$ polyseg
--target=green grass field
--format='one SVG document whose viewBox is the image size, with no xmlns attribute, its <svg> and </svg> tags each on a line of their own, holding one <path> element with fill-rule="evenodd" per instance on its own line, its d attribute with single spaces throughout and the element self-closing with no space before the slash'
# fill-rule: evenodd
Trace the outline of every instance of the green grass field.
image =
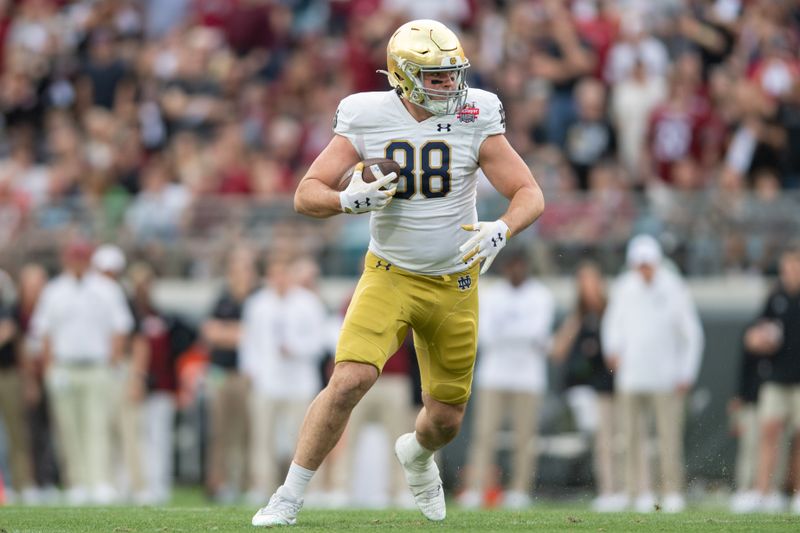
<svg viewBox="0 0 800 533">
<path fill-rule="evenodd" d="M 304 510 L 292 531 L 332 532 L 337 531 L 420 531 L 437 532 L 452 531 L 499 532 L 510 531 L 561 532 L 565 531 L 618 532 L 634 531 L 641 532 L 779 532 L 800 531 L 800 517 L 787 515 L 733 515 L 722 511 L 694 510 L 678 515 L 668 515 L 657 512 L 649 514 L 596 514 L 580 508 L 543 506 L 524 512 L 498 511 L 461 511 L 452 507 L 444 523 L 429 523 L 417 511 L 336 511 Z M 237 532 L 256 531 L 249 523 L 255 509 L 248 507 L 187 506 L 146 508 L 136 507 L 76 508 L 44 507 L 0 507 L 0 533 L 58 532 L 63 533 L 168 533 Z"/>
</svg>

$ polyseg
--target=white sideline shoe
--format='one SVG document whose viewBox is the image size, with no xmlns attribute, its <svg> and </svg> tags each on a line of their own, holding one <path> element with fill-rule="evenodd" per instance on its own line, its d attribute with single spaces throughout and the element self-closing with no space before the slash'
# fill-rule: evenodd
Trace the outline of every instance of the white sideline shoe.
<svg viewBox="0 0 800 533">
<path fill-rule="evenodd" d="M 465 509 L 479 509 L 483 504 L 483 498 L 480 492 L 472 489 L 468 489 L 463 492 L 458 496 L 457 501 L 460 506 Z"/>
<path fill-rule="evenodd" d="M 635 498 L 633 506 L 634 510 L 638 513 L 649 513 L 655 511 L 657 502 L 654 496 L 650 493 L 642 494 Z"/>
<path fill-rule="evenodd" d="M 792 499 L 790 510 L 792 514 L 796 515 L 800 515 L 800 493 L 796 493 Z"/>
<path fill-rule="evenodd" d="M 762 498 L 761 511 L 772 514 L 778 514 L 786 511 L 788 502 L 786 497 L 779 492 L 772 492 Z"/>
<path fill-rule="evenodd" d="M 282 485 L 277 490 L 275 494 L 271 497 L 267 506 L 261 508 L 253 517 L 251 522 L 253 526 L 267 527 L 280 526 L 287 526 L 296 524 L 296 518 L 303 504 L 303 500 L 295 500 Z"/>
<path fill-rule="evenodd" d="M 664 513 L 679 513 L 685 511 L 686 505 L 685 498 L 681 494 L 675 493 L 670 493 L 665 496 L 663 500 L 662 506 Z"/>
<path fill-rule="evenodd" d="M 118 501 L 116 490 L 111 485 L 103 484 L 102 485 L 95 487 L 90 494 L 90 502 L 93 504 L 103 506 L 112 505 Z"/>
<path fill-rule="evenodd" d="M 83 506 L 88 504 L 90 499 L 89 493 L 83 486 L 76 486 L 69 489 L 65 492 L 65 500 L 68 506 Z"/>
<path fill-rule="evenodd" d="M 735 514 L 743 514 L 752 513 L 760 511 L 762 504 L 762 495 L 756 491 L 744 491 L 742 492 L 738 492 L 731 497 L 730 510 Z"/>
<path fill-rule="evenodd" d="M 509 491 L 504 494 L 502 504 L 504 508 L 518 510 L 530 507 L 533 503 L 533 499 L 526 493 L 517 491 Z"/>
<path fill-rule="evenodd" d="M 591 506 L 592 510 L 596 512 L 603 513 L 621 512 L 625 510 L 628 505 L 628 498 L 626 494 L 622 493 L 615 493 L 611 494 L 606 494 L 598 496 L 592 501 Z"/>
<path fill-rule="evenodd" d="M 421 466 L 414 463 L 411 446 L 416 438 L 413 433 L 408 433 L 399 437 L 395 444 L 395 453 L 403 469 L 408 484 L 417 506 L 426 518 L 432 521 L 439 521 L 444 520 L 446 513 L 446 507 L 443 489 L 438 467 L 431 456 L 426 464 Z"/>
</svg>

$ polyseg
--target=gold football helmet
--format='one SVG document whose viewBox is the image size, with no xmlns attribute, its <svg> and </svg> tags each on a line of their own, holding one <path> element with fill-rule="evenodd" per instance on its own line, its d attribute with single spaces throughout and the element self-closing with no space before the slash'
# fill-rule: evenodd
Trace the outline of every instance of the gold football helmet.
<svg viewBox="0 0 800 533">
<path fill-rule="evenodd" d="M 402 25 L 391 37 L 387 46 L 387 75 L 390 83 L 402 97 L 436 115 L 453 115 L 464 105 L 467 95 L 466 70 L 469 66 L 469 62 L 456 35 L 444 25 L 434 20 L 415 20 Z M 423 80 L 425 72 L 445 72 L 455 72 L 456 78 L 456 90 L 441 90 L 424 87 Z"/>
</svg>

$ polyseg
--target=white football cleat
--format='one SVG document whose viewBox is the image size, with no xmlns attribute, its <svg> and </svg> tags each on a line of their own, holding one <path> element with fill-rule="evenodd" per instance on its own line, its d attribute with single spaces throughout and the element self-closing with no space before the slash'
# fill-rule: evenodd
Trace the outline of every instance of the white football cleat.
<svg viewBox="0 0 800 533">
<path fill-rule="evenodd" d="M 302 507 L 303 503 L 302 499 L 298 500 L 294 499 L 282 485 L 277 490 L 275 494 L 271 497 L 267 506 L 261 508 L 253 517 L 251 522 L 253 526 L 267 527 L 282 526 L 289 526 L 295 524 L 297 515 Z"/>
<path fill-rule="evenodd" d="M 399 437 L 395 444 L 395 453 L 403 469 L 408 484 L 417 506 L 424 516 L 432 521 L 439 521 L 444 520 L 446 513 L 446 507 L 443 489 L 438 467 L 432 456 L 422 465 L 416 464 L 412 446 L 417 437 L 412 433 L 408 433 Z"/>
</svg>

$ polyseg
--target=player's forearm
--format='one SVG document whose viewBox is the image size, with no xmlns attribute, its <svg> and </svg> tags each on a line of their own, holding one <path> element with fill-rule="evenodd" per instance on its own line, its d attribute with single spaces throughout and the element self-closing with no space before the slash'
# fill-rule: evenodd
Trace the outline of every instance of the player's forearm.
<svg viewBox="0 0 800 533">
<path fill-rule="evenodd" d="M 510 233 L 510 237 L 515 235 L 523 230 L 535 221 L 542 214 L 545 204 L 543 195 L 541 189 L 534 183 L 516 191 L 512 197 L 508 208 L 504 215 L 499 218 L 505 222 L 509 229 Z"/>
<path fill-rule="evenodd" d="M 297 189 L 294 198 L 294 208 L 296 212 L 305 215 L 318 218 L 326 218 L 342 213 L 342 211 L 339 193 L 318 180 L 311 178 L 305 178 L 300 184 Z"/>
</svg>

